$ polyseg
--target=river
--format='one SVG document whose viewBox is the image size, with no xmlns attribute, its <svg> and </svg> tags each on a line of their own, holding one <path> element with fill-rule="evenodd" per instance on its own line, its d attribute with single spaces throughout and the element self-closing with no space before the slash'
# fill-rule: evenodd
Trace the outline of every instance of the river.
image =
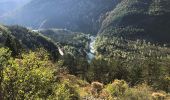
<svg viewBox="0 0 170 100">
<path fill-rule="evenodd" d="M 90 38 L 89 48 L 89 52 L 87 52 L 88 60 L 89 64 L 94 57 L 95 59 L 95 48 L 94 47 L 96 38 L 97 37 L 93 36 L 88 37 Z"/>
</svg>

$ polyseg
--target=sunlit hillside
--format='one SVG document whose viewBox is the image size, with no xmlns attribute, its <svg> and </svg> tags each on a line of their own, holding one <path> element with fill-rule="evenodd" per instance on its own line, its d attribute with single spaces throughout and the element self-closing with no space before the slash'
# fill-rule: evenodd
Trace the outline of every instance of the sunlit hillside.
<svg viewBox="0 0 170 100">
<path fill-rule="evenodd" d="M 1 0 L 0 3 L 0 59 L 0 100 L 170 100 L 170 19 L 170 0 Z"/>
</svg>

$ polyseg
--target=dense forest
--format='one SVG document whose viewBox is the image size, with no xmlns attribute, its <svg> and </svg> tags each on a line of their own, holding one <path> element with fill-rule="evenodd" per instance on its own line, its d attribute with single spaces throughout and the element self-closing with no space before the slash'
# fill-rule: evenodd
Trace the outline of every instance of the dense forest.
<svg viewBox="0 0 170 100">
<path fill-rule="evenodd" d="M 0 100 L 170 100 L 170 27 L 169 29 L 170 21 L 170 0 L 86 0 L 29 0 L 25 5 L 12 12 L 4 16 L 0 16 L 2 24 L 0 26 Z"/>
<path fill-rule="evenodd" d="M 170 81 L 169 77 L 170 73 L 170 62 L 170 48 L 164 44 L 163 46 L 157 44 L 153 44 L 144 40 L 133 41 L 117 38 L 101 36 L 96 38 L 95 46 L 96 50 L 95 58 L 88 62 L 87 56 L 89 49 L 88 45 L 90 40 L 88 35 L 81 33 L 72 32 L 67 30 L 40 30 L 41 33 L 35 32 L 19 26 L 1 26 L 1 46 L 1 91 L 1 98 L 6 99 L 14 98 L 15 99 L 55 99 L 59 100 L 78 99 L 93 99 L 97 98 L 106 99 L 112 99 L 116 98 L 122 100 L 133 99 L 138 100 L 147 100 L 161 98 L 160 100 L 169 98 L 168 94 L 170 90 Z M 58 47 L 62 47 L 64 52 L 63 56 L 59 55 Z M 56 57 L 54 60 L 54 53 L 50 50 L 55 50 Z M 45 47 L 47 43 L 49 47 Z M 25 39 L 28 39 L 28 43 Z"/>
</svg>

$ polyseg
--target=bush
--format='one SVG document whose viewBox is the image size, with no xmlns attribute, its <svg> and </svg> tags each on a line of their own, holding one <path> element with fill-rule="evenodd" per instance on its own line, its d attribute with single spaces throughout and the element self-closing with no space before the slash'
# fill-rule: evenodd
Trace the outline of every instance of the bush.
<svg viewBox="0 0 170 100">
<path fill-rule="evenodd" d="M 40 99 L 65 100 L 76 99 L 77 100 L 78 96 L 78 95 L 74 89 L 67 83 L 63 82 L 59 82 L 59 81 L 55 79 L 55 73 L 59 73 L 58 70 L 58 69 L 49 59 L 47 52 L 44 49 L 43 51 L 41 48 L 39 52 L 31 52 L 28 54 L 23 54 L 22 59 L 16 59 L 12 58 L 6 61 L 9 63 L 3 66 L 5 66 L 3 70 L 3 76 L 2 85 L 3 99 L 22 99 Z"/>
<path fill-rule="evenodd" d="M 151 100 L 151 88 L 145 84 L 141 84 L 143 85 L 139 85 L 133 88 L 129 88 L 125 93 L 126 94 L 119 99 L 123 100 Z"/>
<path fill-rule="evenodd" d="M 157 92 L 152 93 L 152 96 L 153 100 L 165 100 L 166 96 L 165 94 Z"/>
<path fill-rule="evenodd" d="M 113 97 L 116 97 L 124 95 L 126 91 L 128 88 L 128 84 L 123 80 L 115 80 L 112 84 L 108 84 L 106 87 L 106 91 Z"/>
<path fill-rule="evenodd" d="M 92 82 L 91 87 L 91 93 L 93 96 L 98 97 L 103 88 L 103 84 L 98 82 Z"/>
<path fill-rule="evenodd" d="M 45 57 L 40 57 L 39 53 L 30 52 L 29 54 L 25 54 L 23 55 L 23 59 L 11 59 L 9 60 L 9 64 L 5 67 L 3 73 L 4 79 L 2 83 L 4 99 L 29 99 L 48 98 L 49 95 L 51 95 L 52 87 L 54 78 L 53 74 L 53 70 L 50 69 L 54 67 L 50 62 L 47 57 L 45 53 L 44 56 Z"/>
<path fill-rule="evenodd" d="M 6 65 L 7 67 L 8 61 L 9 60 L 11 55 L 11 51 L 9 51 L 9 49 L 4 48 L 0 48 L 0 84 L 2 84 L 2 83 L 4 79 L 3 71 L 4 71 Z M 0 99 L 4 98 L 2 97 L 3 95 L 3 91 L 2 87 L 3 89 L 2 85 L 0 85 Z"/>
<path fill-rule="evenodd" d="M 70 100 L 72 96 L 73 96 L 75 95 L 69 92 L 71 92 L 69 86 L 68 88 L 67 84 L 63 83 L 59 84 L 57 84 L 54 91 L 54 95 L 49 98 L 49 99 L 58 100 Z"/>
</svg>

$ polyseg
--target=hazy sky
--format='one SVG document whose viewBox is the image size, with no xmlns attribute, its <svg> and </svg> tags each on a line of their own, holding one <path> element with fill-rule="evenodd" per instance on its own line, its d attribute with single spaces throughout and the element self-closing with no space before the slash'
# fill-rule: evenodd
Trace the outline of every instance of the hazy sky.
<svg viewBox="0 0 170 100">
<path fill-rule="evenodd" d="M 0 0 L 0 2 L 21 2 L 28 1 L 30 0 Z"/>
<path fill-rule="evenodd" d="M 20 4 L 21 4 L 21 5 L 30 1 L 32 0 L 0 0 L 0 4 L 2 4 L 12 3 L 16 4 L 14 3 Z"/>
<path fill-rule="evenodd" d="M 1 16 L 9 12 L 14 10 L 19 7 L 32 0 L 0 0 L 0 6 L 1 4 L 0 9 L 0 13 L 1 11 L 0 16 Z"/>
</svg>

